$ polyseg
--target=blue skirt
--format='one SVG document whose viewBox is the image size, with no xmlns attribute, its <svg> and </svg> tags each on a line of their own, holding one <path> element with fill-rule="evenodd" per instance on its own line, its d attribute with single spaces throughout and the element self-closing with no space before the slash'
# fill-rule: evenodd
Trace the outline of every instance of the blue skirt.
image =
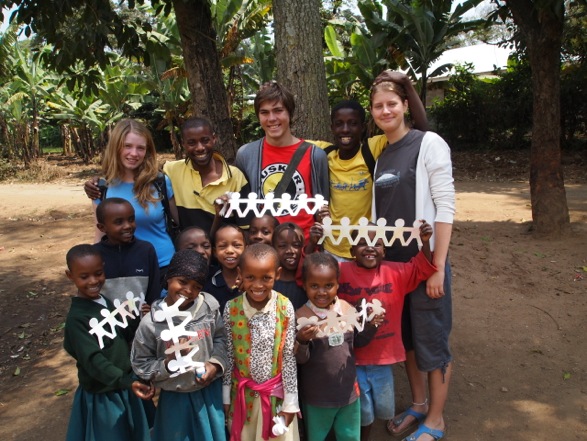
<svg viewBox="0 0 587 441">
<path fill-rule="evenodd" d="M 165 390 L 161 390 L 152 435 L 153 441 L 226 441 L 225 423 L 222 399 L 222 379 L 217 379 L 208 386 L 200 390 L 192 392 L 177 392 Z"/>
<path fill-rule="evenodd" d="M 86 391 L 80 385 L 75 393 L 67 434 L 66 441 L 150 441 L 149 429 L 144 409 L 140 399 L 130 390 L 118 390 L 102 393 L 93 393 Z"/>
</svg>

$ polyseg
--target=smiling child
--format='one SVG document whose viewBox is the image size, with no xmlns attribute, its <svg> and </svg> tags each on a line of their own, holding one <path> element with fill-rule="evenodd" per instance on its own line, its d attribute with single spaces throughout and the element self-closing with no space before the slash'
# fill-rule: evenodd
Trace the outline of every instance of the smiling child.
<svg viewBox="0 0 587 441">
<path fill-rule="evenodd" d="M 214 381 L 222 376 L 227 365 L 226 352 L 226 335 L 218 303 L 210 294 L 202 291 L 208 273 L 208 264 L 205 258 L 194 250 L 187 249 L 176 252 L 171 261 L 166 276 L 168 292 L 166 298 L 156 301 L 150 314 L 146 315 L 139 325 L 132 348 L 131 357 L 133 368 L 139 377 L 153 381 L 154 385 L 162 389 L 159 400 L 152 437 L 153 441 L 196 439 L 222 441 L 226 439 L 222 406 L 221 380 Z M 173 377 L 168 365 L 175 357 L 174 353 L 166 354 L 168 346 L 161 338 L 161 332 L 168 329 L 167 321 L 160 322 L 155 319 L 155 313 L 162 310 L 163 303 L 169 307 L 175 304 L 180 298 L 184 301 L 178 308 L 190 314 L 184 326 L 191 334 L 189 340 L 192 346 L 198 348 L 191 359 L 204 363 L 205 373 L 199 376 L 192 370 Z M 174 323 L 177 327 L 186 318 L 182 317 L 174 317 Z M 181 337 L 180 341 L 187 341 L 187 337 Z"/>
<path fill-rule="evenodd" d="M 282 415 L 289 429 L 285 434 L 271 439 L 280 440 L 299 440 L 296 415 L 299 410 L 298 399 L 296 362 L 293 351 L 296 331 L 294 310 L 290 300 L 272 289 L 280 271 L 278 256 L 273 248 L 264 244 L 253 244 L 246 248 L 242 255 L 238 268 L 244 294 L 230 301 L 224 310 L 224 320 L 228 338 L 229 365 L 225 373 L 223 383 L 223 400 L 231 434 L 231 440 L 254 441 L 261 439 L 267 440 L 270 436 L 273 416 Z"/>
</svg>

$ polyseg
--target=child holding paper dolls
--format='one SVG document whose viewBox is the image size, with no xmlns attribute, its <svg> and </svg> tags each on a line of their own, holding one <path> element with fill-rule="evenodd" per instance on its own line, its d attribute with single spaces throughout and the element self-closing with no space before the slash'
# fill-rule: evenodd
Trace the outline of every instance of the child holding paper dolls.
<svg viewBox="0 0 587 441">
<path fill-rule="evenodd" d="M 131 353 L 132 366 L 139 377 L 153 382 L 161 391 L 152 436 L 153 441 L 178 441 L 202 439 L 216 441 L 226 441 L 222 403 L 221 378 L 227 366 L 226 335 L 217 300 L 211 295 L 202 291 L 208 272 L 208 263 L 206 258 L 193 249 L 183 249 L 174 254 L 166 274 L 167 296 L 153 303 L 151 313 L 143 318 L 137 331 Z M 179 340 L 180 344 L 190 343 L 189 347 L 180 351 L 183 356 L 197 348 L 191 361 L 200 362 L 203 370 L 186 369 L 184 373 L 178 372 L 175 353 L 163 339 L 162 331 L 171 331 L 164 312 L 177 303 L 181 298 L 183 302 L 178 307 L 180 313 L 172 318 L 175 327 L 184 326 L 186 333 Z"/>
<path fill-rule="evenodd" d="M 379 238 L 375 241 L 375 231 L 369 231 L 368 237 L 358 237 L 355 229 L 351 234 L 351 238 L 358 243 L 350 247 L 354 261 L 340 263 L 339 297 L 354 305 L 364 298 L 369 302 L 379 301 L 386 312 L 386 316 L 373 340 L 365 346 L 356 348 L 357 375 L 360 389 L 361 417 L 361 440 L 368 440 L 371 428 L 375 418 L 388 420 L 394 417 L 395 411 L 394 383 L 392 365 L 405 360 L 405 352 L 401 337 L 401 319 L 404 297 L 437 270 L 433 265 L 429 242 L 432 235 L 432 227 L 423 219 L 419 233 L 423 244 L 422 250 L 407 263 L 383 261 L 385 249 L 383 239 Z M 322 224 L 315 223 L 311 230 L 311 241 L 315 244 L 322 235 Z"/>
<path fill-rule="evenodd" d="M 357 441 L 360 437 L 360 426 L 361 418 L 355 361 L 354 348 L 366 344 L 372 339 L 383 320 L 383 314 L 376 314 L 360 333 L 354 325 L 342 331 L 324 332 L 324 325 L 315 322 L 326 319 L 334 312 L 338 318 L 356 313 L 355 308 L 337 296 L 338 292 L 339 264 L 333 256 L 327 253 L 312 253 L 305 259 L 302 269 L 303 286 L 310 300 L 296 312 L 299 330 L 296 339 L 296 359 L 299 364 L 300 376 L 300 394 L 303 405 L 303 412 L 308 441 L 323 441 L 332 429 L 337 441 Z"/>
<path fill-rule="evenodd" d="M 272 288 L 281 270 L 277 253 L 270 245 L 258 243 L 247 247 L 241 256 L 238 268 L 243 294 L 227 303 L 224 313 L 224 321 L 228 338 L 229 363 L 224 375 L 223 401 L 227 415 L 227 424 L 231 431 L 231 441 L 247 441 L 268 440 L 273 433 L 272 439 L 278 441 L 299 441 L 296 413 L 299 412 L 296 363 L 294 353 L 295 331 L 295 313 L 291 302 Z M 282 418 L 281 424 L 273 424 L 278 417 Z"/>
<path fill-rule="evenodd" d="M 77 289 L 66 319 L 63 347 L 75 359 L 78 373 L 79 385 L 75 393 L 66 437 L 66 441 L 101 441 L 106 439 L 116 441 L 150 441 L 148 421 L 140 398 L 150 400 L 155 392 L 152 385 L 138 381 L 133 374 L 129 357 L 129 343 L 138 323 L 138 318 L 128 321 L 126 326 L 112 326 L 109 333 L 95 333 L 91 323 L 104 320 L 103 310 L 114 312 L 114 305 L 100 294 L 105 282 L 104 263 L 99 250 L 88 244 L 75 245 L 66 255 L 67 266 L 66 275 L 73 282 Z"/>
</svg>

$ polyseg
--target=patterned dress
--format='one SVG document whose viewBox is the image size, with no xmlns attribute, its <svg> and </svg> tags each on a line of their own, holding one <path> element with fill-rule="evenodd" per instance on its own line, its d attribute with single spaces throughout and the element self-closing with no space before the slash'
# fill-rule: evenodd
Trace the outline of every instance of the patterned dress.
<svg viewBox="0 0 587 441">
<path fill-rule="evenodd" d="M 226 390 L 230 390 L 230 405 L 229 418 L 233 420 L 238 380 L 234 371 L 242 378 L 249 378 L 258 384 L 266 382 L 281 374 L 284 394 L 284 400 L 271 396 L 271 415 L 276 416 L 276 406 L 281 406 L 283 411 L 294 413 L 299 411 L 297 395 L 297 374 L 296 363 L 293 351 L 296 333 L 294 308 L 291 303 L 285 296 L 273 291 L 270 300 L 262 310 L 256 310 L 250 306 L 244 294 L 230 301 L 224 310 L 224 321 L 228 338 L 228 365 L 223 379 L 225 404 L 228 402 Z M 245 392 L 246 420 L 240 438 L 244 440 L 261 438 L 262 416 L 260 410 L 259 395 L 248 388 Z M 271 439 L 282 440 L 298 440 L 297 422 L 295 418 L 287 433 L 281 437 Z M 231 438 L 238 439 L 238 434 L 232 433 Z"/>
</svg>

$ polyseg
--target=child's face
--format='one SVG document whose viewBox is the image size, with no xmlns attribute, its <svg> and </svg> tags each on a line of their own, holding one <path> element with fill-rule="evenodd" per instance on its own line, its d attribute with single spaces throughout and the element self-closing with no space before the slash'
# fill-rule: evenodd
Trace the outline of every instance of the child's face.
<svg viewBox="0 0 587 441">
<path fill-rule="evenodd" d="M 147 148 L 147 141 L 144 136 L 129 132 L 124 139 L 124 144 L 120 153 L 120 159 L 123 167 L 127 170 L 135 171 L 141 166 L 145 159 Z"/>
<path fill-rule="evenodd" d="M 245 293 L 250 304 L 255 308 L 260 310 L 266 305 L 269 300 L 275 281 L 279 276 L 281 268 L 279 269 L 274 257 L 268 256 L 258 259 L 249 255 L 241 264 L 238 269 L 239 271 L 239 277 L 242 282 L 242 289 Z"/>
<path fill-rule="evenodd" d="M 178 243 L 178 250 L 188 249 L 192 249 L 205 257 L 209 264 L 211 258 L 212 248 L 210 240 L 206 236 L 204 231 L 197 229 L 193 229 L 187 231 L 183 233 Z"/>
<path fill-rule="evenodd" d="M 211 161 L 216 140 L 215 134 L 211 131 L 210 127 L 203 126 L 188 128 L 182 131 L 183 143 L 183 147 L 187 156 L 190 160 L 194 168 L 207 166 Z"/>
<path fill-rule="evenodd" d="M 222 268 L 232 269 L 237 268 L 241 254 L 244 250 L 245 244 L 242 232 L 239 231 L 234 228 L 228 227 L 217 231 L 216 236 L 216 242 L 214 250 L 214 254 Z"/>
<path fill-rule="evenodd" d="M 78 296 L 84 298 L 93 300 L 100 298 L 100 292 L 105 282 L 105 276 L 103 260 L 99 255 L 88 255 L 75 259 L 71 264 L 71 268 L 65 271 L 68 279 L 72 281 L 78 290 Z"/>
<path fill-rule="evenodd" d="M 280 265 L 285 269 L 289 271 L 293 271 L 297 270 L 300 259 L 304 241 L 302 234 L 294 230 L 282 230 L 275 239 L 275 248 L 277 251 L 279 258 Z"/>
<path fill-rule="evenodd" d="M 99 230 L 106 234 L 109 242 L 114 245 L 124 244 L 132 242 L 136 228 L 135 219 L 135 213 L 133 207 L 128 203 L 123 204 L 110 204 L 105 213 L 105 220 L 103 224 L 98 223 L 97 225 Z"/>
<path fill-rule="evenodd" d="M 165 299 L 167 305 L 171 306 L 181 298 L 185 300 L 179 308 L 181 310 L 185 310 L 191 306 L 203 288 L 201 284 L 193 280 L 183 276 L 178 276 L 176 277 L 172 277 L 167 280 L 168 290 L 167 296 Z"/>
<path fill-rule="evenodd" d="M 268 245 L 272 245 L 272 238 L 274 230 L 274 220 L 268 216 L 262 216 L 264 217 L 253 218 L 250 224 L 249 233 L 249 239 L 251 243 L 263 243 Z"/>
<path fill-rule="evenodd" d="M 316 306 L 320 308 L 329 308 L 337 296 L 338 286 L 337 274 L 336 269 L 329 266 L 320 265 L 318 266 L 310 267 L 306 273 L 303 285 L 309 300 Z"/>
<path fill-rule="evenodd" d="M 335 138 L 335 142 L 341 151 L 351 151 L 355 149 L 358 149 L 361 143 L 361 139 L 364 128 L 364 124 L 361 120 L 361 116 L 357 110 L 346 108 L 341 108 L 335 112 L 332 120 L 331 127 L 332 132 Z"/>
<path fill-rule="evenodd" d="M 358 266 L 370 269 L 379 267 L 384 255 L 384 245 L 382 239 L 377 240 L 374 246 L 369 246 L 364 238 L 361 238 L 357 244 L 351 248 L 351 255 L 353 255 Z M 374 231 L 369 232 L 369 236 L 372 240 L 376 236 Z"/>
<path fill-rule="evenodd" d="M 281 101 L 265 101 L 260 105 L 258 115 L 260 124 L 271 145 L 279 145 L 279 141 L 290 135 L 290 114 Z"/>
</svg>

